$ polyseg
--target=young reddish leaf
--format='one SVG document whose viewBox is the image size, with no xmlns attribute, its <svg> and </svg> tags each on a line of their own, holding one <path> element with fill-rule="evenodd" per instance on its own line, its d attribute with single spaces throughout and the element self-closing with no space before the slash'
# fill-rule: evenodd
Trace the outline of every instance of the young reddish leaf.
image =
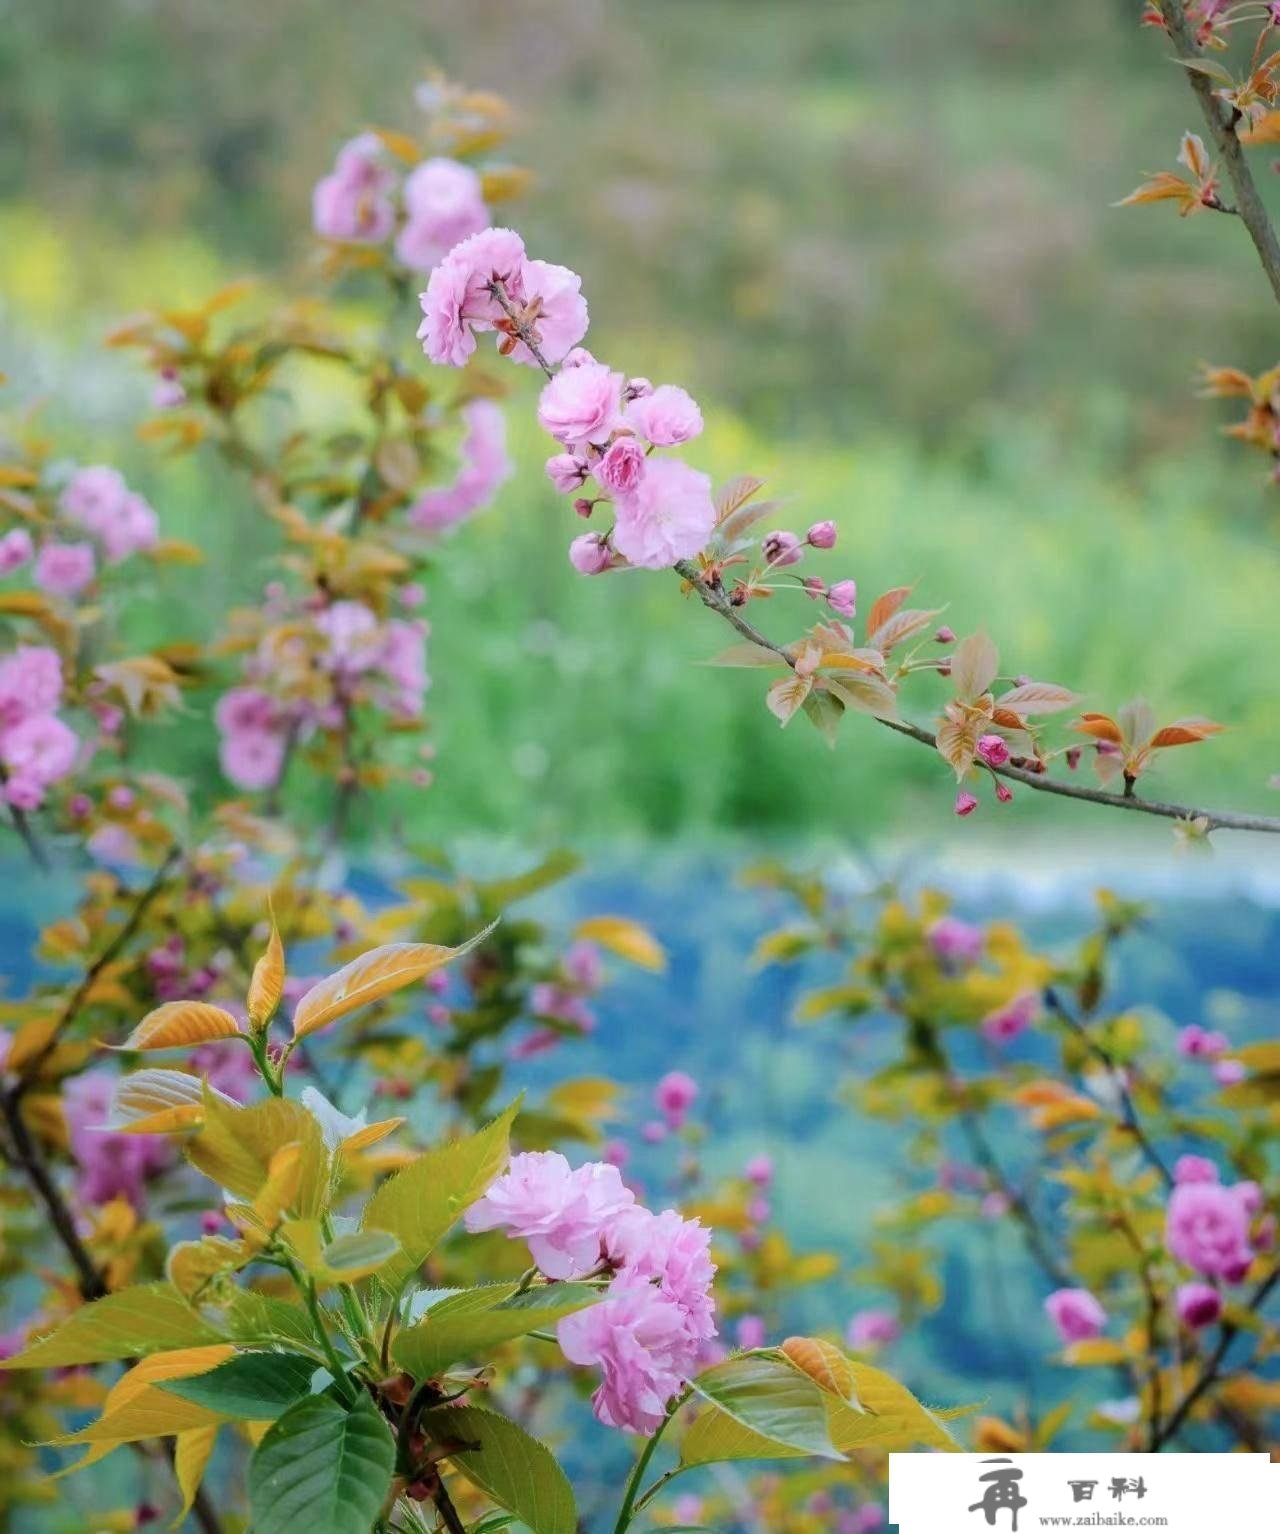
<svg viewBox="0 0 1280 1534">
<path fill-rule="evenodd" d="M 1224 730 L 1224 726 L 1204 718 L 1184 718 L 1158 730 L 1151 738 L 1148 744 L 1152 749 L 1161 749 L 1174 746 L 1200 742 Z"/>
<path fill-rule="evenodd" d="M 848 707 L 879 718 L 893 719 L 897 717 L 897 699 L 892 687 L 880 677 L 873 675 L 863 675 L 856 672 L 845 672 L 836 676 L 826 675 L 822 676 L 822 686 Z"/>
<path fill-rule="evenodd" d="M 762 487 L 764 482 L 751 476 L 743 475 L 729 481 L 716 492 L 714 502 L 717 513 L 717 524 L 721 523 L 740 507 L 749 502 Z"/>
<path fill-rule="evenodd" d="M 941 723 L 937 731 L 936 746 L 939 753 L 955 771 L 957 780 L 961 779 L 972 766 L 975 758 L 979 728 L 977 721 L 970 719 L 957 720 L 947 717 Z"/>
<path fill-rule="evenodd" d="M 941 609 L 928 610 L 902 610 L 889 617 L 877 628 L 868 630 L 867 644 L 887 656 L 895 647 L 928 627 L 939 614 Z"/>
<path fill-rule="evenodd" d="M 780 1350 L 790 1363 L 810 1378 L 825 1392 L 853 1405 L 858 1403 L 852 1364 L 840 1348 L 820 1339 L 805 1337 L 791 1337 L 782 1343 Z"/>
<path fill-rule="evenodd" d="M 873 635 L 892 617 L 896 614 L 913 588 L 908 585 L 890 589 L 877 598 L 871 608 L 866 621 L 868 634 Z"/>
<path fill-rule="evenodd" d="M 794 673 L 780 679 L 771 686 L 766 696 L 766 705 L 784 727 L 801 707 L 813 687 L 812 676 L 802 676 Z"/>
<path fill-rule="evenodd" d="M 710 666 L 734 668 L 756 668 L 781 666 L 786 664 L 782 657 L 769 648 L 745 641 L 730 646 L 711 659 L 703 663 Z"/>
<path fill-rule="evenodd" d="M 1115 744 L 1122 744 L 1123 738 L 1119 725 L 1109 716 L 1098 713 L 1085 713 L 1070 726 L 1074 731 Z"/>
<path fill-rule="evenodd" d="M 1056 684 L 1036 682 L 1029 682 L 1011 689 L 996 700 L 1001 709 L 1016 714 L 1047 713 L 1056 712 L 1068 707 L 1078 701 L 1078 695 Z"/>
<path fill-rule="evenodd" d="M 999 656 L 995 645 L 984 633 L 978 633 L 962 639 L 956 646 L 953 657 L 951 675 L 957 696 L 964 701 L 975 700 L 987 691 L 998 672 Z"/>
</svg>

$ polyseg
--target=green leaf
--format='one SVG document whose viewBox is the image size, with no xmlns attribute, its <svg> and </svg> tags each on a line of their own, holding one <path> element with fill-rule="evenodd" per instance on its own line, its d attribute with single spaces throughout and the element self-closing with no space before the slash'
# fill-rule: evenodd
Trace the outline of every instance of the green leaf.
<svg viewBox="0 0 1280 1534">
<path fill-rule="evenodd" d="M 466 1477 L 495 1502 L 522 1520 L 534 1534 L 577 1534 L 577 1514 L 572 1489 L 562 1469 L 546 1447 L 502 1415 L 476 1406 L 439 1408 L 422 1415 L 423 1427 L 435 1443 L 478 1445 L 453 1449 L 448 1457 Z"/>
<path fill-rule="evenodd" d="M 223 1313 L 224 1324 L 231 1339 L 246 1347 L 274 1344 L 314 1344 L 314 1335 L 309 1318 L 299 1305 L 251 1290 L 236 1290 L 229 1300 Z"/>
<path fill-rule="evenodd" d="M 490 1285 L 464 1291 L 434 1305 L 419 1324 L 400 1333 L 392 1347 L 392 1356 L 400 1366 L 419 1380 L 430 1378 L 457 1361 L 485 1351 L 501 1343 L 550 1326 L 563 1317 L 596 1303 L 601 1297 L 599 1291 L 585 1284 L 559 1283 L 516 1294 L 516 1285 Z"/>
<path fill-rule="evenodd" d="M 0 1369 L 65 1367 L 135 1357 L 225 1340 L 168 1282 L 132 1286 L 82 1306 L 49 1335 L 33 1343 L 19 1353 L 0 1362 Z"/>
<path fill-rule="evenodd" d="M 685 1464 L 713 1462 L 702 1456 L 714 1450 L 716 1458 L 788 1457 L 809 1455 L 838 1460 L 843 1457 L 833 1443 L 828 1427 L 828 1397 L 814 1382 L 775 1353 L 741 1355 L 708 1369 L 691 1382 L 694 1391 L 751 1436 L 742 1440 L 724 1423 L 705 1441 L 691 1428 L 681 1449 Z M 780 1456 L 771 1453 L 759 1454 L 759 1442 L 789 1451 Z M 737 1444 L 737 1452 L 723 1453 Z"/>
<path fill-rule="evenodd" d="M 274 1420 L 296 1402 L 310 1395 L 313 1379 L 320 1368 L 314 1360 L 297 1354 L 265 1351 L 242 1352 L 207 1373 L 163 1382 L 157 1388 L 211 1409 L 228 1418 L 256 1421 Z"/>
<path fill-rule="evenodd" d="M 372 1401 L 364 1395 L 350 1408 L 323 1394 L 300 1401 L 283 1414 L 266 1433 L 251 1460 L 248 1475 L 252 1525 L 256 1534 L 367 1534 L 379 1514 L 391 1484 L 395 1450 L 389 1430 Z"/>
<path fill-rule="evenodd" d="M 204 1095 L 204 1122 L 201 1130 L 186 1143 L 186 1157 L 210 1179 L 245 1202 L 251 1204 L 267 1182 L 273 1156 L 289 1143 L 301 1145 L 301 1178 L 294 1206 L 301 1216 L 319 1215 L 329 1200 L 329 1160 L 318 1121 L 298 1102 L 273 1097 L 249 1107 L 223 1101 L 206 1088 Z"/>
<path fill-rule="evenodd" d="M 467 1207 L 479 1199 L 508 1162 L 510 1129 L 519 1107 L 518 1101 L 480 1132 L 430 1149 L 378 1188 L 364 1210 L 362 1229 L 387 1231 L 399 1239 L 402 1250 L 380 1273 L 381 1280 L 394 1290 L 403 1286 Z"/>
<path fill-rule="evenodd" d="M 352 1282 L 381 1270 L 400 1250 L 400 1243 L 394 1235 L 380 1230 L 351 1232 L 337 1237 L 323 1248 L 321 1255 L 327 1277 L 336 1282 Z"/>
<path fill-rule="evenodd" d="M 864 1410 L 860 1413 L 833 1401 L 830 1423 L 832 1440 L 846 1454 L 867 1444 L 891 1452 L 923 1447 L 954 1452 L 960 1447 L 940 1419 L 926 1407 L 903 1385 L 887 1373 L 850 1358 L 857 1398 Z"/>
</svg>

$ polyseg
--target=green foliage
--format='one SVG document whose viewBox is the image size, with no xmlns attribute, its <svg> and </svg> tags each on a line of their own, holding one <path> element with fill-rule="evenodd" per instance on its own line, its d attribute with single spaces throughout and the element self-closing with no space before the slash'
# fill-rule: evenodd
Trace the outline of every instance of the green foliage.
<svg viewBox="0 0 1280 1534">
<path fill-rule="evenodd" d="M 518 1292 L 515 1285 L 488 1285 L 447 1296 L 429 1308 L 423 1320 L 399 1333 L 391 1350 L 394 1361 L 417 1378 L 426 1378 L 515 1338 L 553 1327 L 558 1320 L 598 1302 L 601 1293 L 587 1284 L 561 1283 Z"/>
<path fill-rule="evenodd" d="M 217 1342 L 221 1336 L 168 1283 L 152 1283 L 130 1287 L 105 1296 L 72 1313 L 57 1329 L 0 1363 L 0 1369 L 71 1367 Z"/>
<path fill-rule="evenodd" d="M 349 1407 L 327 1396 L 313 1396 L 292 1406 L 268 1430 L 249 1463 L 249 1489 L 254 1528 L 261 1534 L 296 1534 L 303 1528 L 310 1534 L 367 1534 L 381 1509 L 390 1487 L 396 1450 L 387 1427 L 373 1402 L 363 1395 Z"/>
<path fill-rule="evenodd" d="M 574 1534 L 578 1526 L 576 1508 L 571 1486 L 552 1454 L 516 1424 L 497 1413 L 475 1406 L 443 1407 L 424 1414 L 424 1423 L 439 1443 L 466 1445 L 452 1450 L 451 1457 L 468 1479 L 499 1504 L 516 1515 L 535 1534 Z"/>
<path fill-rule="evenodd" d="M 223 1417 L 253 1421 L 274 1420 L 295 1403 L 311 1394 L 318 1369 L 314 1358 L 277 1351 L 242 1351 L 207 1373 L 166 1381 L 159 1386 L 162 1390 L 211 1409 Z"/>
</svg>

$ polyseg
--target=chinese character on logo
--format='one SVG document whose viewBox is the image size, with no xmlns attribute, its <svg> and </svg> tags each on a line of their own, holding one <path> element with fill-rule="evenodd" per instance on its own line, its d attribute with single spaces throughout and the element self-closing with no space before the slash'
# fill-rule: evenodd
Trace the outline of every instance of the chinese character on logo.
<svg viewBox="0 0 1280 1534">
<path fill-rule="evenodd" d="M 1130 1479 L 1119 1477 L 1111 1480 L 1110 1486 L 1113 1498 L 1117 1500 L 1123 1499 L 1127 1494 L 1132 1493 L 1140 1500 L 1146 1495 L 1146 1487 L 1144 1478 Z"/>
<path fill-rule="evenodd" d="M 970 1512 L 983 1510 L 988 1526 L 996 1527 L 998 1511 L 1009 1508 L 1012 1516 L 1012 1534 L 1017 1534 L 1019 1510 L 1029 1504 L 1017 1485 L 1023 1477 L 1023 1472 L 1006 1459 L 993 1459 L 982 1463 L 1008 1467 L 990 1471 L 979 1478 L 987 1487 L 982 1499 L 969 1508 Z"/>
<path fill-rule="evenodd" d="M 1067 1482 L 1073 1492 L 1073 1501 L 1077 1503 L 1085 1501 L 1091 1501 L 1098 1482 L 1086 1480 L 1074 1480 Z"/>
</svg>

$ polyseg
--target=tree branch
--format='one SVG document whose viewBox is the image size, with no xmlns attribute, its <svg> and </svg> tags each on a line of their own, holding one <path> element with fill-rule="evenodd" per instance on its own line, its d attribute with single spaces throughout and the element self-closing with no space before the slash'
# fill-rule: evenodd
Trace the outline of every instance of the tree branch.
<svg viewBox="0 0 1280 1534">
<path fill-rule="evenodd" d="M 1197 66 L 1202 56 L 1182 0 L 1159 0 L 1159 8 L 1168 32 L 1200 106 L 1213 141 L 1221 157 L 1236 197 L 1235 209 L 1249 233 L 1275 298 L 1280 302 L 1280 240 L 1266 210 L 1236 131 L 1237 115 L 1215 95 L 1212 80 Z"/>
<path fill-rule="evenodd" d="M 991 771 L 1036 791 L 1098 805 L 1174 820 L 1202 820 L 1207 831 L 1226 829 L 1280 834 L 1280 817 L 1212 810 L 1121 795 L 1055 780 L 1045 775 L 1009 764 Z M 703 604 L 733 626 L 738 633 L 751 642 L 773 652 L 788 665 L 794 667 L 794 658 L 742 617 L 721 587 L 707 583 L 692 561 L 681 561 L 673 568 L 695 592 Z M 905 721 L 881 718 L 879 724 L 934 750 L 937 738 L 927 729 Z"/>
</svg>

